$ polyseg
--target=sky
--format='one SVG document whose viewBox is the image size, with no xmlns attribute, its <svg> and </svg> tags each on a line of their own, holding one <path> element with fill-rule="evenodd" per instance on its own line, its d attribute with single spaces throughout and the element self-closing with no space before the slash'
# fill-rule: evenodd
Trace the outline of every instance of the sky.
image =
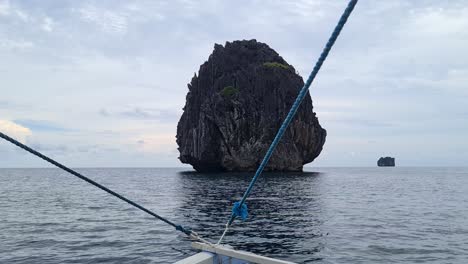
<svg viewBox="0 0 468 264">
<path fill-rule="evenodd" d="M 49 1 L 0 0 L 0 130 L 67 165 L 74 167 L 180 167 L 175 139 L 176 127 L 184 106 L 188 82 L 212 51 L 215 43 L 244 39 L 256 39 L 267 44 L 274 49 L 305 78 L 309 75 L 325 43 L 347 3 L 343 0 L 256 1 L 175 0 L 167 1 Z M 310 90 L 315 111 L 328 136 L 322 153 L 310 166 L 375 166 L 379 156 L 394 156 L 398 166 L 467 166 L 468 157 L 468 1 L 402 0 L 382 1 L 360 0 Z M 46 163 L 4 141 L 0 141 L 0 167 L 46 167 Z"/>
</svg>

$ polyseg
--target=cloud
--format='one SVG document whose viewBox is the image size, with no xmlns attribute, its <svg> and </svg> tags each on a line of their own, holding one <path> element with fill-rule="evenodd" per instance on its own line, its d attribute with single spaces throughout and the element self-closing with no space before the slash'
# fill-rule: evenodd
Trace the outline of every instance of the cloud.
<svg viewBox="0 0 468 264">
<path fill-rule="evenodd" d="M 0 16 L 8 16 L 10 13 L 10 1 L 8 0 L 0 0 Z"/>
<path fill-rule="evenodd" d="M 163 122 L 167 122 L 172 123 L 177 122 L 180 115 L 179 112 L 173 109 L 144 108 L 138 107 L 133 107 L 133 108 L 122 110 L 109 111 L 109 110 L 103 108 L 99 110 L 99 115 L 106 117 L 116 117 L 132 119 L 139 120 L 153 120 Z"/>
<path fill-rule="evenodd" d="M 159 117 L 159 112 L 152 109 L 142 109 L 137 107 L 135 108 L 130 110 L 124 111 L 120 113 L 121 115 L 126 117 L 138 119 L 158 119 Z"/>
<path fill-rule="evenodd" d="M 45 17 L 41 26 L 41 29 L 47 32 L 52 32 L 53 30 L 54 23 L 53 19 L 49 17 Z"/>
<path fill-rule="evenodd" d="M 2 100 L 0 100 L 0 108 L 9 108 L 10 106 L 10 102 Z"/>
<path fill-rule="evenodd" d="M 15 12 L 19 19 L 23 21 L 24 22 L 28 22 L 30 20 L 30 16 L 28 14 L 21 10 L 16 10 Z"/>
<path fill-rule="evenodd" d="M 157 153 L 166 154 L 170 152 L 174 152 L 177 148 L 175 135 L 170 133 L 163 134 L 162 132 L 158 134 L 145 134 L 136 136 L 134 141 L 138 150 L 149 153 Z"/>
<path fill-rule="evenodd" d="M 36 142 L 29 142 L 30 147 L 38 151 L 43 152 L 58 154 L 63 154 L 67 153 L 71 151 L 69 147 L 68 147 L 64 144 L 47 144 Z"/>
<path fill-rule="evenodd" d="M 106 109 L 103 108 L 99 110 L 99 114 L 102 116 L 107 117 L 111 116 L 111 112 L 110 114 Z"/>
<path fill-rule="evenodd" d="M 341 117 L 338 117 L 339 114 L 334 113 L 334 117 L 326 119 L 328 123 L 333 123 L 336 125 L 338 125 L 351 128 L 362 128 L 366 129 L 373 128 L 390 128 L 395 126 L 395 125 L 389 122 L 381 121 L 374 119 L 366 119 L 360 118 L 357 116 L 351 115 L 347 115 L 344 113 L 342 113 Z M 327 115 L 324 116 L 327 117 Z"/>
<path fill-rule="evenodd" d="M 14 122 L 7 120 L 0 120 L 0 131 L 11 137 L 16 139 L 24 143 L 28 137 L 32 135 L 32 133 L 30 129 Z"/>
<path fill-rule="evenodd" d="M 24 40 L 16 40 L 4 38 L 5 39 L 0 39 L 0 49 L 4 49 L 12 51 L 24 51 L 29 50 L 35 46 L 33 42 Z"/>
<path fill-rule="evenodd" d="M 244 1 L 241 5 L 233 1 L 195 0 L 173 1 L 43 1 L 39 4 L 33 1 L 0 1 L 0 71 L 2 76 L 0 116 L 28 130 L 40 148 L 53 148 L 64 151 L 63 145 L 69 146 L 67 160 L 80 166 L 121 165 L 179 166 L 175 141 L 176 126 L 187 91 L 186 84 L 212 51 L 213 44 L 238 39 L 257 39 L 271 46 L 306 78 L 346 3 L 339 1 L 313 0 L 283 1 Z M 468 102 L 468 53 L 461 52 L 468 46 L 468 9 L 465 1 L 399 0 L 395 1 L 360 1 L 314 83 L 311 90 L 314 106 L 321 123 L 329 132 L 323 154 L 313 165 L 375 165 L 374 156 L 382 152 L 403 153 L 408 157 L 417 156 L 422 147 L 440 149 L 441 156 L 448 153 L 441 150 L 452 149 L 467 153 L 466 136 L 468 129 L 466 106 Z M 428 154 L 424 157 L 428 164 L 453 161 L 448 158 L 433 158 Z M 442 141 L 447 147 L 437 146 Z M 118 153 L 111 148 L 123 150 Z"/>
<path fill-rule="evenodd" d="M 103 31 L 107 33 L 116 34 L 125 34 L 127 31 L 128 23 L 126 14 L 119 13 L 104 9 L 101 9 L 92 5 L 88 5 L 78 10 L 80 14 L 82 19 L 86 22 L 95 24 Z"/>
<path fill-rule="evenodd" d="M 433 37 L 445 37 L 457 35 L 461 35 L 468 36 L 466 29 L 468 26 L 468 7 L 458 8 L 439 8 L 429 7 L 411 12 L 409 19 L 410 20 L 408 31 L 413 32 L 420 36 Z"/>
<path fill-rule="evenodd" d="M 59 132 L 70 131 L 70 129 L 68 129 L 62 126 L 49 121 L 40 120 L 22 119 L 17 119 L 19 120 L 14 120 L 14 122 L 28 128 L 29 129 L 33 131 L 42 132 Z"/>
</svg>

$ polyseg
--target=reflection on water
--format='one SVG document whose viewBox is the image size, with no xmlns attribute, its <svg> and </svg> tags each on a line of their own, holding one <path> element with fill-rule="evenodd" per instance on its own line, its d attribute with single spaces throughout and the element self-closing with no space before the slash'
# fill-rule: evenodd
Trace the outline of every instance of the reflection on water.
<svg viewBox="0 0 468 264">
<path fill-rule="evenodd" d="M 248 221 L 236 220 L 227 235 L 224 242 L 240 249 L 276 257 L 292 256 L 297 260 L 305 261 L 317 259 L 316 253 L 323 247 L 320 237 L 323 236 L 320 227 L 322 222 L 321 215 L 323 208 L 320 198 L 320 173 L 307 172 L 303 173 L 266 173 L 258 180 L 252 193 L 247 201 L 250 215 Z M 179 184 L 183 187 L 181 193 L 183 202 L 179 210 L 193 220 L 192 225 L 195 230 L 204 236 L 217 240 L 220 236 L 229 217 L 232 204 L 240 199 L 245 191 L 252 177 L 251 173 L 202 174 L 193 172 L 180 172 L 179 177 Z"/>
<path fill-rule="evenodd" d="M 236 220 L 224 241 L 237 248 L 272 257 L 303 263 L 467 263 L 468 239 L 467 211 L 468 197 L 468 168 L 319 168 L 316 173 L 266 173 L 260 177 L 248 201 L 250 215 L 247 221 Z M 0 263 L 172 263 L 194 253 L 188 240 L 170 226 L 154 219 L 84 182 L 56 169 L 0 169 Z M 191 227 L 205 238 L 215 242 L 219 238 L 230 215 L 231 205 L 241 198 L 249 183 L 253 173 L 203 174 L 172 169 L 79 169 L 82 173 L 175 222 Z"/>
</svg>

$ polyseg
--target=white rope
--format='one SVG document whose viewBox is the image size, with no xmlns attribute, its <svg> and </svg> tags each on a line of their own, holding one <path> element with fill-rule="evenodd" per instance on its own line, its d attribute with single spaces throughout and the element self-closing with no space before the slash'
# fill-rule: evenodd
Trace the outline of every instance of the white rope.
<svg viewBox="0 0 468 264">
<path fill-rule="evenodd" d="M 215 246 L 215 245 L 208 241 L 200 237 L 196 232 L 192 231 L 190 237 L 194 239 L 209 245 L 211 246 Z"/>
<path fill-rule="evenodd" d="M 227 223 L 224 231 L 221 237 L 217 243 L 216 245 L 220 245 L 227 232 L 229 228 L 229 226 Z"/>
</svg>

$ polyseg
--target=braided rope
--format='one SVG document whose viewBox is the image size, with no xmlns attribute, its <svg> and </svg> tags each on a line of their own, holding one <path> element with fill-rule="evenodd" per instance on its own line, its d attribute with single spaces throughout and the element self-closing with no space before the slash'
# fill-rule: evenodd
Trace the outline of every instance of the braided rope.
<svg viewBox="0 0 468 264">
<path fill-rule="evenodd" d="M 120 199 L 137 208 L 158 219 L 172 226 L 177 230 L 182 232 L 188 236 L 201 241 L 207 244 L 207 241 L 199 237 L 198 234 L 187 228 L 180 225 L 176 224 L 169 220 L 136 203 L 129 199 L 119 194 L 96 182 L 73 170 L 50 158 L 31 148 L 8 136 L 1 132 L 0 133 L 0 137 L 13 144 L 50 163 L 59 168 L 85 181 L 106 192 Z"/>
<path fill-rule="evenodd" d="M 263 171 L 270 159 L 273 153 L 281 139 L 296 113 L 302 101 L 306 95 L 312 83 L 319 71 L 340 33 L 358 1 L 359 0 L 351 0 L 341 17 L 333 32 L 321 54 L 312 71 L 303 87 L 299 93 L 287 116 L 278 131 L 275 137 L 263 159 L 249 185 L 241 200 L 237 206 L 241 208 L 247 198 L 250 194 L 256 181 Z M 226 234 L 229 227 L 238 215 L 233 211 L 220 240 L 216 243 L 219 245 Z"/>
</svg>

